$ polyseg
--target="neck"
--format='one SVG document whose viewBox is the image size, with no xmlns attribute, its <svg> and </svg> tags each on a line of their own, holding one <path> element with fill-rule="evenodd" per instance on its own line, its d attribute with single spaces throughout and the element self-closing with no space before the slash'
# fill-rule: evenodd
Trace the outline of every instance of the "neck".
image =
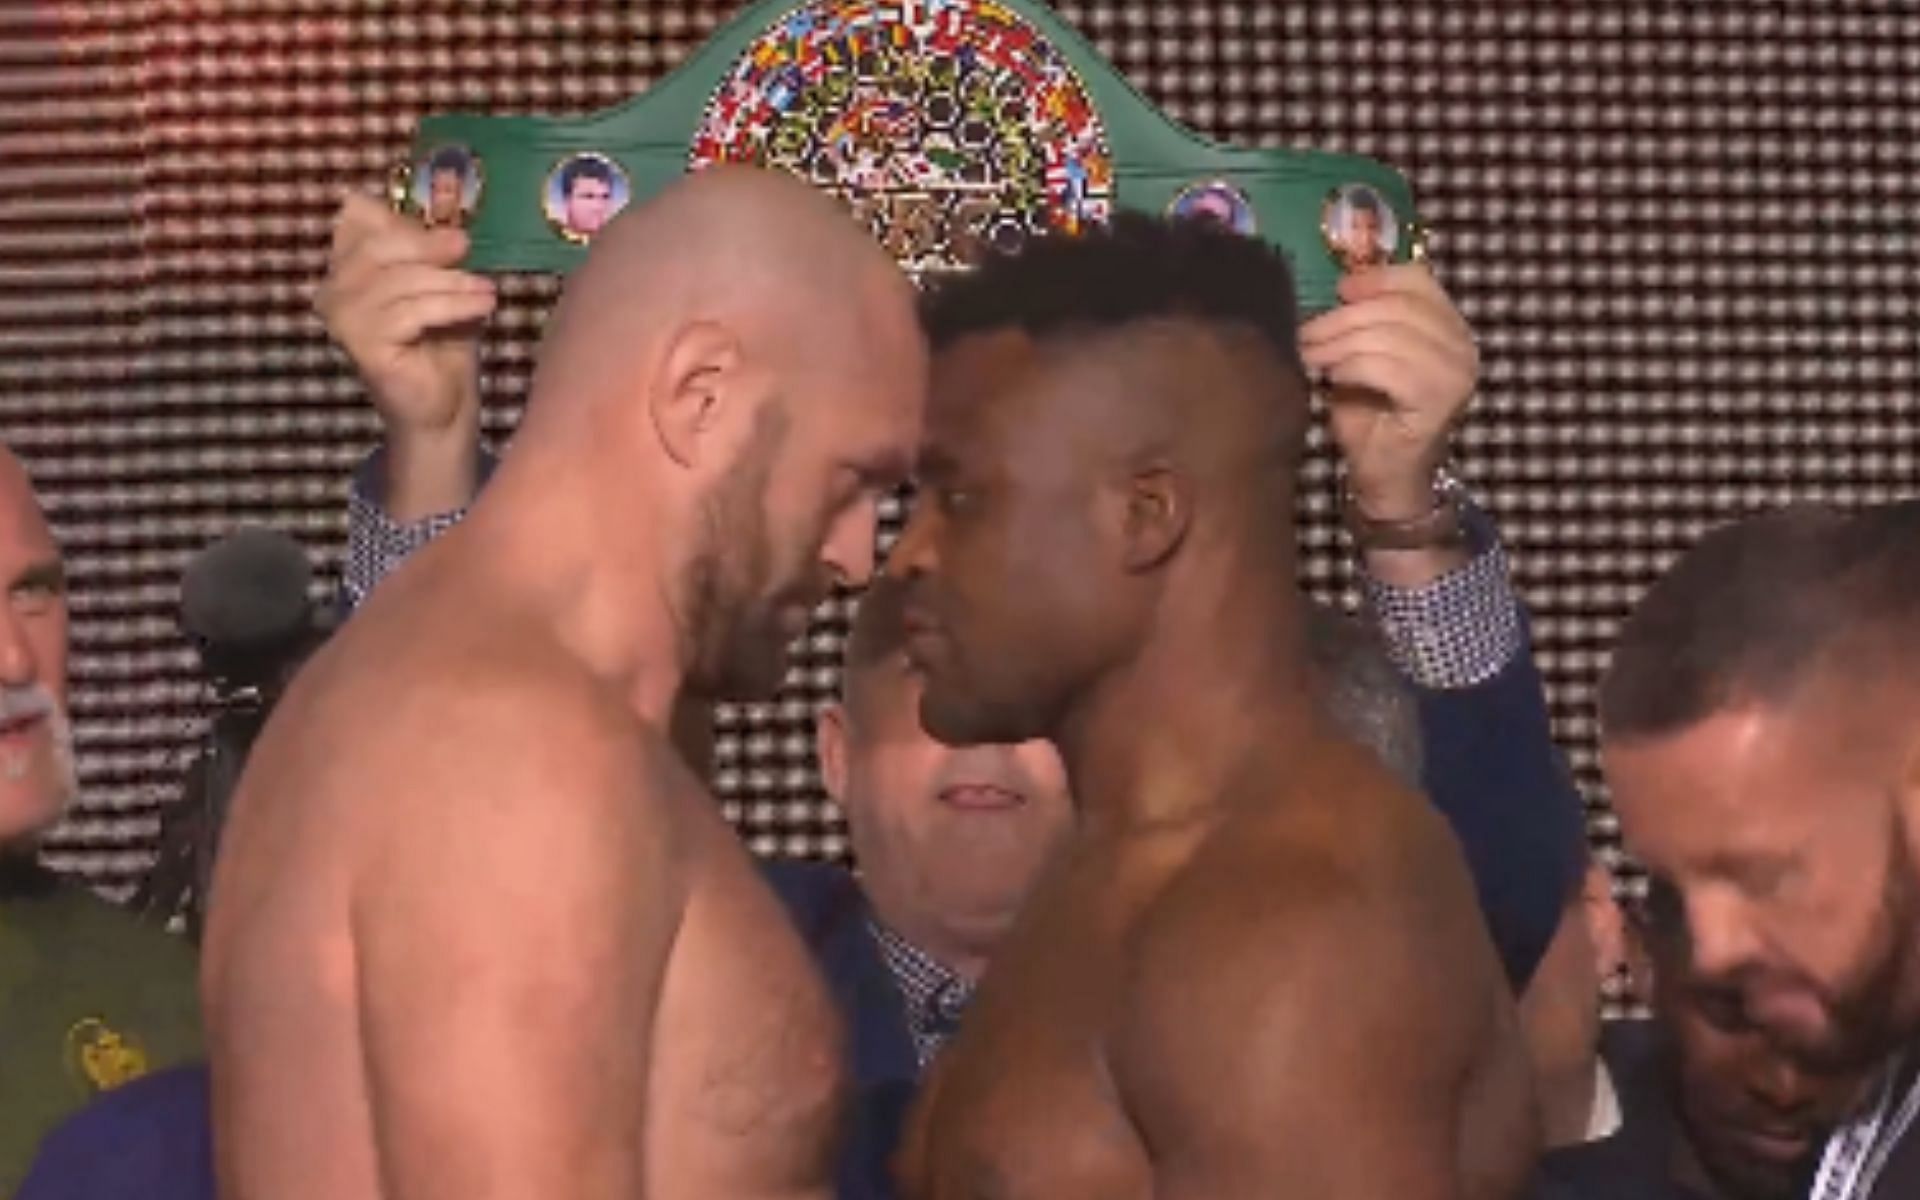
<svg viewBox="0 0 1920 1200">
<path fill-rule="evenodd" d="M 1213 578 L 1169 585 L 1138 654 L 1109 670 L 1077 699 L 1052 737 L 1061 752 L 1081 820 L 1086 828 L 1142 826 L 1181 821 L 1216 808 L 1234 789 L 1252 751 L 1264 759 L 1287 760 L 1318 724 L 1301 649 L 1302 601 L 1288 561 L 1283 569 L 1218 571 Z"/>
<path fill-rule="evenodd" d="M 515 448 L 488 489 L 489 505 L 480 505 L 466 524 L 499 601 L 529 614 L 584 670 L 622 696 L 639 720 L 667 732 L 687 668 L 675 620 L 671 587 L 680 567 L 656 531 L 674 528 L 670 519 L 631 524 L 615 544 L 598 535 L 620 521 L 590 487 L 569 486 L 592 475 L 562 447 Z M 621 508 L 658 514 L 667 509 L 658 496 L 637 507 L 622 496 Z"/>
<path fill-rule="evenodd" d="M 936 937 L 931 944 L 922 945 L 924 952 L 948 969 L 972 983 L 977 983 L 985 973 L 989 959 L 989 945 L 957 935 L 948 937 Z"/>
</svg>

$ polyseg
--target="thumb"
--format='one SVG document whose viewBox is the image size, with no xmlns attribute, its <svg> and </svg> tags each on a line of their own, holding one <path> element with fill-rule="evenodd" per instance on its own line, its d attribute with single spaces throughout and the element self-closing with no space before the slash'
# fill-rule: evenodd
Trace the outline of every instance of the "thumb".
<svg viewBox="0 0 1920 1200">
<path fill-rule="evenodd" d="M 463 230 L 451 227 L 442 227 L 427 231 L 421 244 L 423 257 L 433 265 L 449 267 L 457 266 L 470 248 L 470 238 Z"/>
</svg>

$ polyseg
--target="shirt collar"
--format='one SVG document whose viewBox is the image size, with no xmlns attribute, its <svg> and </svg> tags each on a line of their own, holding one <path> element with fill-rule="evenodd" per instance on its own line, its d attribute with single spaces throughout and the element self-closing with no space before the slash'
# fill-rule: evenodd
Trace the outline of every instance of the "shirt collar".
<svg viewBox="0 0 1920 1200">
<path fill-rule="evenodd" d="M 962 1015 L 975 990 L 975 983 L 943 964 L 877 919 L 871 919 L 869 923 L 885 962 L 903 998 L 908 1029 L 923 1067 L 955 1032 Z"/>
</svg>

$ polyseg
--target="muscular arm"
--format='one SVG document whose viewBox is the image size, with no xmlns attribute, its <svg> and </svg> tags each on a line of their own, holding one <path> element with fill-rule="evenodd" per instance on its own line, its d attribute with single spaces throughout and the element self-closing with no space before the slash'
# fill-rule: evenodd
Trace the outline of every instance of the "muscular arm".
<svg viewBox="0 0 1920 1200">
<path fill-rule="evenodd" d="M 461 742 L 421 755 L 411 774 L 397 774 L 387 833 L 356 891 L 352 925 L 363 1038 L 383 1184 L 388 1200 L 482 1200 L 487 1197 L 630 1200 L 644 1194 L 642 1136 L 653 1012 L 681 903 L 654 783 L 637 776 L 635 747 L 611 722 L 582 714 L 565 698 L 519 695 L 481 702 L 498 711 L 447 719 Z"/>
<path fill-rule="evenodd" d="M 1456 956 L 1455 972 L 1481 980 L 1478 989 L 1445 979 L 1449 930 L 1436 927 L 1396 932 L 1345 879 L 1310 869 L 1294 871 L 1290 900 L 1245 887 L 1234 897 L 1217 890 L 1201 922 L 1168 923 L 1142 940 L 1142 963 L 1117 1042 L 1115 1079 L 1155 1163 L 1155 1200 L 1296 1196 L 1335 1200 L 1477 1200 L 1506 1192 L 1487 1189 L 1461 1130 L 1476 1063 L 1500 1029 L 1501 998 L 1484 949 Z M 1527 1144 L 1523 1118 L 1504 1140 L 1513 1148 Z M 1525 1118 L 1524 1073 L 1512 1110 Z"/>
</svg>

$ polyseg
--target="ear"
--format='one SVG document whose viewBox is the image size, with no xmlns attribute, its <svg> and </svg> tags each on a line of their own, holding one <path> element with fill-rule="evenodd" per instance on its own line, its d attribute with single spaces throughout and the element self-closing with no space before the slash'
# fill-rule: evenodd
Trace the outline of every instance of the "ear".
<svg viewBox="0 0 1920 1200">
<path fill-rule="evenodd" d="M 670 338 L 656 368 L 649 395 L 650 410 L 656 433 L 670 458 L 684 468 L 698 465 L 704 436 L 714 428 L 731 388 L 737 381 L 742 363 L 738 340 L 725 327 L 709 321 L 696 321 L 680 327 Z"/>
<path fill-rule="evenodd" d="M 848 714 L 843 703 L 836 701 L 828 704 L 821 709 L 816 719 L 816 748 L 824 790 L 838 804 L 843 806 L 847 780 L 846 743 Z"/>
<path fill-rule="evenodd" d="M 1176 551 L 1186 535 L 1191 521 L 1192 489 L 1187 480 L 1168 463 L 1158 462 L 1135 471 L 1127 481 L 1122 531 L 1124 566 L 1131 572 L 1145 572 L 1160 566 Z"/>
</svg>

